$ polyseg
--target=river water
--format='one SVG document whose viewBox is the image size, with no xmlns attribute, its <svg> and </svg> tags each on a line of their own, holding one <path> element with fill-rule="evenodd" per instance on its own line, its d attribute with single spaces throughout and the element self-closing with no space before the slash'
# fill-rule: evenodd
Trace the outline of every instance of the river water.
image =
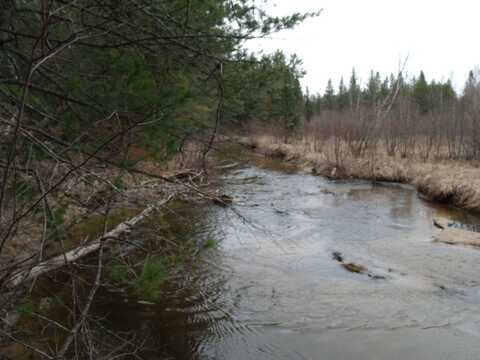
<svg viewBox="0 0 480 360">
<path fill-rule="evenodd" d="M 333 182 L 326 179 L 257 162 L 238 166 L 225 172 L 222 178 L 224 191 L 235 198 L 233 208 L 208 207 L 199 212 L 187 209 L 178 214 L 180 221 L 203 224 L 197 232 L 188 232 L 183 236 L 214 237 L 220 246 L 207 252 L 187 277 L 181 276 L 166 283 L 161 303 L 155 305 L 130 302 L 116 296 L 104 297 L 97 309 L 98 313 L 107 312 L 109 325 L 116 329 L 130 331 L 147 340 L 147 349 L 143 355 L 147 359 L 363 359 L 480 359 L 480 252 L 473 248 L 435 243 L 431 239 L 437 230 L 432 225 L 433 217 L 442 216 L 468 223 L 479 221 L 461 212 L 424 202 L 411 187 L 392 184 L 375 184 L 361 181 Z M 365 274 L 350 273 L 331 257 L 333 252 L 340 252 L 345 262 L 354 262 L 368 269 Z"/>
</svg>

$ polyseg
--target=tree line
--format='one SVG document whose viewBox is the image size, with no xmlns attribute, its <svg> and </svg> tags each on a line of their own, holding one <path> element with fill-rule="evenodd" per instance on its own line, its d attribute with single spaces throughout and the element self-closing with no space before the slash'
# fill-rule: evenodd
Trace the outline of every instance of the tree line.
<svg viewBox="0 0 480 360">
<path fill-rule="evenodd" d="M 384 77 L 378 72 L 371 71 L 369 77 L 362 87 L 354 69 L 347 83 L 341 79 L 337 87 L 329 80 L 323 95 L 310 95 L 307 90 L 304 102 L 304 115 L 308 132 L 314 131 L 321 138 L 340 137 L 356 155 L 360 155 L 369 149 L 380 147 L 391 156 L 398 155 L 402 157 L 419 156 L 425 159 L 432 158 L 465 159 L 480 159 L 480 73 L 474 70 L 470 72 L 461 92 L 457 92 L 450 81 L 428 81 L 424 71 L 413 77 L 406 77 L 401 70 L 398 74 Z"/>
<path fill-rule="evenodd" d="M 415 103 L 420 113 L 425 114 L 434 111 L 441 111 L 445 106 L 462 97 L 462 95 L 457 94 L 450 80 L 444 81 L 438 81 L 432 80 L 428 83 L 424 72 L 420 71 L 418 77 L 413 77 L 405 79 L 401 72 L 397 76 L 393 74 L 386 77 L 382 77 L 380 72 L 371 70 L 369 77 L 363 87 L 357 77 L 355 69 L 353 69 L 348 84 L 346 84 L 342 76 L 337 87 L 335 88 L 331 79 L 328 81 L 324 94 L 309 95 L 308 90 L 305 96 L 305 117 L 308 122 L 314 115 L 318 115 L 323 111 L 342 111 L 356 107 L 360 105 L 365 106 L 374 106 L 380 102 L 384 101 L 398 87 L 401 92 L 410 96 L 413 103 Z M 475 82 L 475 76 L 473 71 L 470 71 L 468 82 Z"/>
</svg>

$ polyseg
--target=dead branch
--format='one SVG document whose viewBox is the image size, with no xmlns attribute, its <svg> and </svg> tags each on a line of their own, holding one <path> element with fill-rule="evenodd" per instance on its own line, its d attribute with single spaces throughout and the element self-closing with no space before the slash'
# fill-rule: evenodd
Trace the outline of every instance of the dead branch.
<svg viewBox="0 0 480 360">
<path fill-rule="evenodd" d="M 165 199 L 144 209 L 141 213 L 127 221 L 121 223 L 112 230 L 94 241 L 86 245 L 78 247 L 74 249 L 45 261 L 31 268 L 19 272 L 10 277 L 5 283 L 7 287 L 14 288 L 24 283 L 44 274 L 76 261 L 99 250 L 103 244 L 106 248 L 119 239 L 121 235 L 129 232 L 135 226 L 147 218 L 159 208 L 165 205 L 174 198 L 174 193 Z"/>
</svg>

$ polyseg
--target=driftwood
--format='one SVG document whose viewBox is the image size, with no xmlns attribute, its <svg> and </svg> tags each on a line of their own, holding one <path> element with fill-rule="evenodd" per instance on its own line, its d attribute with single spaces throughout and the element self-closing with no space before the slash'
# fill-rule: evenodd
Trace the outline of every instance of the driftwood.
<svg viewBox="0 0 480 360">
<path fill-rule="evenodd" d="M 127 233 L 136 225 L 141 222 L 153 213 L 158 208 L 166 204 L 174 198 L 173 194 L 167 198 L 156 204 L 149 206 L 136 216 L 118 225 L 113 229 L 94 241 L 44 261 L 28 269 L 20 271 L 9 278 L 6 282 L 6 286 L 10 288 L 14 288 L 25 282 L 32 280 L 39 276 L 51 271 L 55 270 L 65 265 L 76 261 L 88 255 L 100 250 L 101 246 L 107 247 L 117 240 L 122 234 Z"/>
<path fill-rule="evenodd" d="M 445 219 L 440 218 L 434 220 L 434 225 L 443 230 L 435 236 L 434 241 L 439 242 L 455 245 L 453 244 L 467 245 L 471 246 L 480 247 L 480 233 L 462 229 L 454 228 L 449 227 L 450 223 L 449 221 Z"/>
</svg>

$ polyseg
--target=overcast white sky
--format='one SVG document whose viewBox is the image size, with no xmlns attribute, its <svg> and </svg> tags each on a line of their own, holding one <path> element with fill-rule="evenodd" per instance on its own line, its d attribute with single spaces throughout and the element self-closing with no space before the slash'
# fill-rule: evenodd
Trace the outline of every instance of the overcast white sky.
<svg viewBox="0 0 480 360">
<path fill-rule="evenodd" d="M 428 79 L 452 79 L 458 90 L 462 88 L 469 70 L 480 64 L 480 1 L 475 0 L 328 0 L 272 0 L 273 6 L 267 7 L 273 15 L 282 15 L 297 11 L 307 11 L 324 9 L 320 16 L 309 20 L 293 30 L 278 33 L 271 39 L 253 40 L 247 45 L 251 49 L 268 53 L 280 48 L 288 54 L 297 53 L 303 60 L 307 74 L 303 81 L 304 87 L 308 86 L 311 93 L 323 92 L 328 79 L 332 78 L 335 88 L 342 74 L 348 81 L 353 65 L 362 81 L 367 81 L 370 69 L 381 72 L 383 76 L 398 71 L 400 59 L 409 58 L 406 68 L 409 74 L 416 74 L 423 68 Z"/>
</svg>

